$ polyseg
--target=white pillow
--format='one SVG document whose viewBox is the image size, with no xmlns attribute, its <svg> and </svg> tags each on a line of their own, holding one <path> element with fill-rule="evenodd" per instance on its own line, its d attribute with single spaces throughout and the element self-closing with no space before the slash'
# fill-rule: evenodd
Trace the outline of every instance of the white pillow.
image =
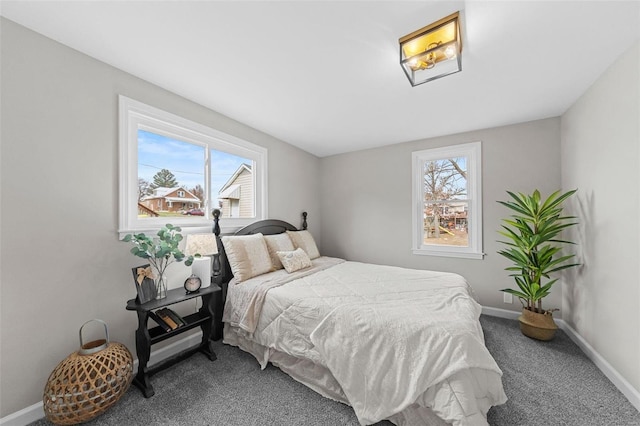
<svg viewBox="0 0 640 426">
<path fill-rule="evenodd" d="M 285 270 L 289 273 L 293 272 L 312 266 L 311 260 L 305 251 L 300 248 L 293 251 L 278 251 L 277 254 Z"/>
<path fill-rule="evenodd" d="M 306 231 L 286 231 L 292 241 L 295 248 L 300 248 L 304 250 L 307 254 L 310 259 L 314 259 L 320 257 L 320 254 L 318 250 L 317 246 L 311 233 L 305 230 Z"/>
<path fill-rule="evenodd" d="M 273 268 L 264 237 L 261 233 L 243 236 L 223 236 L 221 239 L 233 274 L 237 281 L 241 282 L 253 277 L 273 270 Z"/>
<path fill-rule="evenodd" d="M 279 251 L 293 251 L 295 248 L 288 234 L 284 233 L 279 234 L 271 235 L 265 235 L 264 238 L 266 242 L 269 254 L 271 259 L 272 265 L 274 269 L 282 269 L 283 266 L 277 254 L 275 254 Z"/>
</svg>

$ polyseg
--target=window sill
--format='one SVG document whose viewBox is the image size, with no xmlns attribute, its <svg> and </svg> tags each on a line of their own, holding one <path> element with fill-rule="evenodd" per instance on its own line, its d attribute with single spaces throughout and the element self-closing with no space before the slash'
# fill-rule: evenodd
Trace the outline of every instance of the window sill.
<svg viewBox="0 0 640 426">
<path fill-rule="evenodd" d="M 191 224 L 193 225 L 173 224 L 182 228 L 181 234 L 185 236 L 189 234 L 212 233 L 214 225 L 212 220 L 211 222 L 204 224 Z M 154 227 L 150 226 L 142 229 L 122 230 L 118 230 L 118 236 L 121 241 L 127 234 L 144 233 L 148 235 L 156 235 L 160 228 L 161 227 Z M 221 226 L 221 230 L 220 235 L 232 235 L 243 227 L 241 224 L 236 226 Z"/>
<path fill-rule="evenodd" d="M 451 251 L 437 250 L 417 249 L 413 249 L 412 251 L 414 255 L 435 256 L 441 257 L 462 258 L 482 260 L 486 253 Z"/>
</svg>

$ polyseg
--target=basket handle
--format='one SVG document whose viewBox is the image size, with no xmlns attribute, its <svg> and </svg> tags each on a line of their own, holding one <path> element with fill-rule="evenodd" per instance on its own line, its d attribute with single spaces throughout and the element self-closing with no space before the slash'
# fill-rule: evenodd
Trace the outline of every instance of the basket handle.
<svg viewBox="0 0 640 426">
<path fill-rule="evenodd" d="M 79 334 L 80 347 L 79 354 L 83 355 L 87 355 L 95 353 L 107 348 L 109 343 L 109 337 L 107 325 L 105 322 L 99 319 L 93 319 L 86 322 L 80 327 Z M 91 322 L 98 322 L 103 324 L 105 332 L 105 340 L 103 344 L 93 347 L 85 348 L 82 335 L 82 331 L 85 326 Z"/>
</svg>

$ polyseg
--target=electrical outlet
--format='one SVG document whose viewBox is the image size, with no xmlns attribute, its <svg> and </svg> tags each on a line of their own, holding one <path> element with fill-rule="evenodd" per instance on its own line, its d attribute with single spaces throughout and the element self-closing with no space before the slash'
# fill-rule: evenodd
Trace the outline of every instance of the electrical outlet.
<svg viewBox="0 0 640 426">
<path fill-rule="evenodd" d="M 504 303 L 508 304 L 512 304 L 513 302 L 513 298 L 512 294 L 508 293 L 503 293 L 503 299 Z"/>
</svg>

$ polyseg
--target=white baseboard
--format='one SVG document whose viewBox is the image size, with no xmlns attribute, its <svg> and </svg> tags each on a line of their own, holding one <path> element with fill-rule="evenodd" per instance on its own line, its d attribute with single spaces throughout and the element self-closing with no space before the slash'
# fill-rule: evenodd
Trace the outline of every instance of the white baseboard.
<svg viewBox="0 0 640 426">
<path fill-rule="evenodd" d="M 150 356 L 149 365 L 153 366 L 157 362 L 161 360 L 172 356 L 183 350 L 201 343 L 202 335 L 201 331 L 188 336 L 186 336 L 170 344 L 152 352 Z M 41 401 L 16 412 L 8 415 L 0 419 L 0 426 L 25 426 L 33 422 L 45 417 L 42 400 Z M 137 372 L 138 364 L 138 360 L 136 357 L 133 368 L 134 376 Z"/>
<path fill-rule="evenodd" d="M 562 319 L 554 319 L 558 327 L 564 331 L 569 337 L 618 389 L 630 402 L 640 412 L 640 392 L 633 387 L 620 373 L 593 348 L 581 335 Z M 520 312 L 516 312 L 502 309 L 482 306 L 482 313 L 486 315 L 510 319 L 518 319 Z"/>
<path fill-rule="evenodd" d="M 512 311 L 498 308 L 494 308 L 490 307 L 482 306 L 482 314 L 497 317 L 509 319 L 513 319 L 517 320 L 521 312 Z"/>
<path fill-rule="evenodd" d="M 633 387 L 618 371 L 595 350 L 581 335 L 562 319 L 557 319 L 556 323 L 587 356 L 620 391 L 639 412 L 640 410 L 640 392 Z"/>
<path fill-rule="evenodd" d="M 0 419 L 0 425 L 5 426 L 23 426 L 27 425 L 44 417 L 45 415 L 43 409 L 43 401 L 37 403 L 11 414 Z"/>
</svg>

